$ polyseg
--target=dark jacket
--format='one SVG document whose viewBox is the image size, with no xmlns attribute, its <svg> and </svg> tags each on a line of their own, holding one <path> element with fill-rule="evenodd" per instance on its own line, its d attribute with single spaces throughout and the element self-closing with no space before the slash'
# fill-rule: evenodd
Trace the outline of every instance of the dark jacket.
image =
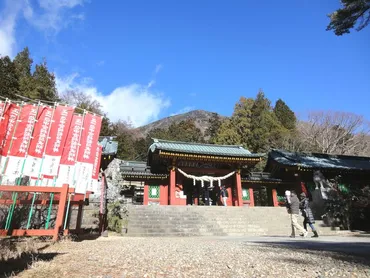
<svg viewBox="0 0 370 278">
<path fill-rule="evenodd" d="M 296 194 L 292 193 L 290 199 L 290 204 L 287 204 L 288 209 L 288 213 L 291 214 L 299 214 L 299 205 L 300 203 L 298 198 Z"/>
<path fill-rule="evenodd" d="M 228 197 L 228 193 L 226 189 L 225 188 L 221 188 L 220 193 L 221 193 L 221 197 Z"/>
<path fill-rule="evenodd" d="M 315 220 L 311 209 L 309 205 L 309 199 L 307 198 L 305 198 L 301 200 L 300 204 L 300 208 L 302 212 L 303 217 L 304 217 L 306 222 L 309 223 L 315 223 Z"/>
</svg>

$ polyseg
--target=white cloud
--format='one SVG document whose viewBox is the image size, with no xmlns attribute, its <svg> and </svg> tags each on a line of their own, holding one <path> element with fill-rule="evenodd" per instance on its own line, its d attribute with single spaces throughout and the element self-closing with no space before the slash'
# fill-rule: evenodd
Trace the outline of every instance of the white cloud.
<svg viewBox="0 0 370 278">
<path fill-rule="evenodd" d="M 42 31 L 57 33 L 62 29 L 70 25 L 73 20 L 84 20 L 85 18 L 83 13 L 74 14 L 69 11 L 77 6 L 81 6 L 87 1 L 83 0 L 38 0 L 38 4 L 41 11 L 36 13 L 29 4 L 28 7 L 30 11 L 24 14 L 29 23 L 37 28 Z"/>
<path fill-rule="evenodd" d="M 63 78 L 57 76 L 56 80 L 58 92 L 61 94 L 69 90 L 75 90 L 83 92 L 100 102 L 104 110 L 112 121 L 122 120 L 129 121 L 136 127 L 143 125 L 158 119 L 160 112 L 164 109 L 170 106 L 170 101 L 161 94 L 155 92 L 147 85 L 134 84 L 118 87 L 108 94 L 104 94 L 98 91 L 98 89 L 92 85 L 91 80 L 87 79 L 80 79 L 78 74 L 75 73 L 71 75 Z"/>
<path fill-rule="evenodd" d="M 0 55 L 8 55 L 13 57 L 14 55 L 16 44 L 16 22 L 19 15 L 22 14 L 29 24 L 44 32 L 56 34 L 62 29 L 70 25 L 73 21 L 80 20 L 84 20 L 84 13 L 72 14 L 70 10 L 78 6 L 82 6 L 85 0 L 38 0 L 36 5 L 31 5 L 31 1 L 27 0 L 6 0 L 4 8 L 0 13 Z"/>
<path fill-rule="evenodd" d="M 154 80 L 152 80 L 148 83 L 147 88 L 149 89 L 155 85 L 156 81 Z"/>
<path fill-rule="evenodd" d="M 6 2 L 4 10 L 0 12 L 0 55 L 4 56 L 9 55 L 7 56 L 13 57 L 14 53 L 15 39 L 15 28 L 17 16 L 22 8 L 22 1 L 12 1 L 8 0 Z"/>
<path fill-rule="evenodd" d="M 162 64 L 157 64 L 155 70 L 155 74 L 157 74 L 162 70 L 163 66 Z"/>
<path fill-rule="evenodd" d="M 72 9 L 79 6 L 83 6 L 85 0 L 38 0 L 39 12 L 35 12 L 30 5 L 27 5 L 30 11 L 30 12 L 24 14 L 26 19 L 29 23 L 37 28 L 42 31 L 57 33 L 62 29 L 66 27 L 71 24 L 75 20 L 84 20 L 86 16 L 82 13 L 75 14 L 70 11 Z"/>
<path fill-rule="evenodd" d="M 159 72 L 162 70 L 163 66 L 162 64 L 157 64 L 154 71 L 152 79 L 148 84 L 147 87 L 148 89 L 154 86 L 156 82 L 156 78 Z"/>
<path fill-rule="evenodd" d="M 105 63 L 105 61 L 103 60 L 101 60 L 97 62 L 97 66 L 103 66 Z"/>
<path fill-rule="evenodd" d="M 187 106 L 174 113 L 170 114 L 170 116 L 173 116 L 186 113 L 195 109 L 195 107 L 191 106 Z"/>
</svg>

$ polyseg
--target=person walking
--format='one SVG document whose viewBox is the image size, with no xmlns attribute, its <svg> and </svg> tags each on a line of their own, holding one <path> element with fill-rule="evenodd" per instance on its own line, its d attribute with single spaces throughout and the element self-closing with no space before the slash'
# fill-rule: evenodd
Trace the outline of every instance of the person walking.
<svg viewBox="0 0 370 278">
<path fill-rule="evenodd" d="M 311 209 L 309 204 L 309 200 L 304 192 L 303 191 L 300 195 L 300 199 L 301 199 L 300 203 L 300 207 L 302 214 L 302 215 L 304 218 L 303 225 L 305 230 L 307 231 L 307 225 L 308 223 L 311 229 L 314 234 L 312 237 L 319 237 L 319 236 L 316 229 L 313 224 L 315 223 L 315 220 Z"/>
<path fill-rule="evenodd" d="M 296 229 L 300 231 L 301 232 L 301 236 L 305 237 L 309 234 L 308 233 L 303 227 L 298 224 L 299 210 L 300 201 L 299 200 L 295 191 L 291 191 L 290 194 L 290 202 L 287 203 L 288 212 L 290 215 L 292 231 L 292 233 L 290 237 L 293 238 L 295 237 L 295 231 Z"/>
<path fill-rule="evenodd" d="M 221 198 L 222 196 L 222 201 L 224 206 L 227 206 L 228 193 L 224 185 L 222 185 L 220 190 Z"/>
</svg>

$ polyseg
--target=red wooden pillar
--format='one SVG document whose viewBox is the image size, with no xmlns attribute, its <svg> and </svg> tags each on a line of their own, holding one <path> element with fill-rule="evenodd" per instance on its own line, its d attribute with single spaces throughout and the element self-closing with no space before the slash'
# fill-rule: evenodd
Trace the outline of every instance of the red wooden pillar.
<svg viewBox="0 0 370 278">
<path fill-rule="evenodd" d="M 242 187 L 241 180 L 240 171 L 239 169 L 236 173 L 236 191 L 237 205 L 239 206 L 243 206 L 242 193 Z"/>
<path fill-rule="evenodd" d="M 169 204 L 168 195 L 168 185 L 160 185 L 160 205 L 167 205 Z"/>
<path fill-rule="evenodd" d="M 273 205 L 274 207 L 278 207 L 278 206 L 277 190 L 276 189 L 272 189 L 272 195 Z"/>
<path fill-rule="evenodd" d="M 144 193 L 143 200 L 143 205 L 148 205 L 149 193 L 149 186 L 148 184 L 144 184 L 144 191 L 143 195 Z"/>
<path fill-rule="evenodd" d="M 64 220 L 66 204 L 68 192 L 68 184 L 63 184 L 61 192 L 59 201 L 58 210 L 55 227 L 54 231 L 53 240 L 58 240 L 58 238 L 59 232 L 63 225 L 63 220 Z"/>
<path fill-rule="evenodd" d="M 176 182 L 176 176 L 175 167 L 173 167 L 172 169 L 171 167 L 170 174 L 169 191 L 169 205 L 175 205 L 175 201 L 176 195 L 175 196 Z"/>
<path fill-rule="evenodd" d="M 250 207 L 254 207 L 254 195 L 253 188 L 249 188 L 250 203 L 249 207 L 250 205 Z"/>
</svg>

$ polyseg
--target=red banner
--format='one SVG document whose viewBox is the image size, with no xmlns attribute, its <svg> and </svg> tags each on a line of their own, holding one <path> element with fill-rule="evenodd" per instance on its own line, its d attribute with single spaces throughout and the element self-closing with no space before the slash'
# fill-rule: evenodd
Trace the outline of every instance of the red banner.
<svg viewBox="0 0 370 278">
<path fill-rule="evenodd" d="M 63 151 L 61 160 L 61 164 L 68 165 L 74 165 L 77 157 L 77 154 L 79 145 L 81 129 L 83 125 L 83 116 L 81 115 L 73 115 L 72 122 L 68 132 L 67 138 Z"/>
<path fill-rule="evenodd" d="M 51 123 L 53 114 L 53 108 L 46 106 L 40 106 L 38 112 L 37 116 L 37 120 L 34 126 L 33 132 L 33 136 L 29 144 L 28 151 L 28 155 L 26 159 L 23 174 L 28 176 L 35 177 L 39 177 L 40 175 L 41 168 L 43 164 L 43 158 L 45 147 L 48 142 L 48 137 Z"/>
<path fill-rule="evenodd" d="M 2 121 L 3 117 L 3 115 L 6 105 L 7 104 L 1 101 L 0 102 L 0 121 Z"/>
<path fill-rule="evenodd" d="M 16 126 L 17 120 L 20 112 L 20 108 L 21 107 L 16 104 L 9 104 L 6 108 L 3 115 L 3 120 L 0 124 L 0 155 L 5 156 L 7 155 L 10 145 L 14 130 Z"/>
<path fill-rule="evenodd" d="M 66 106 L 57 106 L 54 111 L 53 119 L 51 125 L 50 129 L 48 142 L 46 146 L 44 162 L 41 171 L 42 175 L 53 177 L 57 176 L 61 158 L 67 137 L 69 129 L 71 125 L 74 109 L 74 108 Z"/>
<path fill-rule="evenodd" d="M 94 162 L 93 167 L 93 172 L 92 179 L 96 179 L 97 180 L 99 176 L 100 165 L 102 152 L 102 146 L 98 145 L 97 146 L 95 154 Z"/>
<path fill-rule="evenodd" d="M 24 167 L 25 157 L 27 153 L 30 140 L 31 140 L 34 126 L 36 119 L 38 108 L 38 106 L 34 105 L 24 105 L 21 110 L 18 122 L 15 128 L 14 137 L 12 141 L 11 146 L 9 150 L 7 161 L 5 168 L 5 174 L 9 183 L 13 181 L 22 174 Z"/>
<path fill-rule="evenodd" d="M 71 123 L 63 150 L 58 173 L 58 177 L 56 185 L 61 187 L 64 183 L 68 183 L 72 188 L 74 185 L 74 174 L 75 164 L 79 147 L 80 136 L 83 123 L 83 115 L 73 115 Z"/>
<path fill-rule="evenodd" d="M 71 122 L 74 110 L 72 107 L 64 106 L 57 106 L 55 110 L 53 118 L 53 122 L 50 131 L 50 136 L 46 150 L 46 155 L 62 156 L 63 148 L 64 147 L 68 132 Z"/>
<path fill-rule="evenodd" d="M 5 171 L 6 164 L 9 147 L 10 147 L 12 138 L 17 122 L 20 112 L 20 106 L 13 104 L 9 103 L 5 108 L 3 115 L 3 119 L 0 123 L 0 174 L 3 174 Z M 6 183 L 8 182 L 3 179 L 1 180 Z"/>
<path fill-rule="evenodd" d="M 76 173 L 74 181 L 75 183 L 75 192 L 78 193 L 85 194 L 87 189 L 90 187 L 93 173 L 93 165 L 95 160 L 96 154 L 96 149 L 98 145 L 98 141 L 101 125 L 102 120 L 101 116 L 97 116 L 90 114 L 86 114 L 85 117 L 83 132 L 82 132 L 80 149 L 79 149 L 76 167 Z"/>
<path fill-rule="evenodd" d="M 48 135 L 53 113 L 53 108 L 46 106 L 44 107 L 40 107 L 38 113 L 37 121 L 35 125 L 34 126 L 33 137 L 30 142 L 28 153 L 30 155 L 34 157 L 42 158 L 44 153 L 45 147 L 48 142 Z"/>
<path fill-rule="evenodd" d="M 94 162 L 92 172 L 92 178 L 91 178 L 87 188 L 87 192 L 88 191 L 96 193 L 100 191 L 98 180 L 99 176 L 100 166 L 102 151 L 102 146 L 98 145 L 97 144 L 94 158 Z"/>
<path fill-rule="evenodd" d="M 15 131 L 12 146 L 8 155 L 20 157 L 25 157 L 28 147 L 30 141 L 32 136 L 33 129 L 37 114 L 38 106 L 29 104 L 23 106 L 21 111 L 18 124 Z"/>
<path fill-rule="evenodd" d="M 95 152 L 99 137 L 101 126 L 102 120 L 101 116 L 96 116 L 92 114 L 88 113 L 85 116 L 83 132 L 82 132 L 80 149 L 78 155 L 77 161 L 82 162 L 89 163 L 93 164 L 94 162 Z"/>
</svg>

